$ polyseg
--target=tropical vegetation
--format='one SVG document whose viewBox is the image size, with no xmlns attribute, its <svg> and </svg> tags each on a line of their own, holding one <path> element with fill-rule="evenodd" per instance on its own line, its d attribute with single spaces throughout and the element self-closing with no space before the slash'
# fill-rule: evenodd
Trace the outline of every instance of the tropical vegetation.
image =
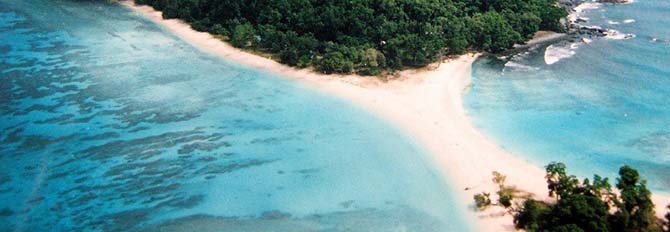
<svg viewBox="0 0 670 232">
<path fill-rule="evenodd" d="M 163 12 L 163 18 L 179 18 L 191 24 L 194 29 L 219 35 L 236 47 L 272 54 L 281 63 L 299 67 L 313 66 L 323 73 L 356 73 L 366 75 L 377 75 L 387 70 L 396 70 L 409 66 L 413 67 L 424 66 L 445 56 L 464 53 L 469 50 L 499 52 L 526 41 L 538 30 L 564 31 L 560 19 L 566 16 L 566 11 L 557 5 L 557 0 L 334 0 L 328 1 L 306 0 L 135 0 L 139 4 L 147 4 Z"/>
<path fill-rule="evenodd" d="M 665 215 L 665 219 L 657 218 L 655 213 L 650 191 L 638 171 L 628 166 L 624 166 L 619 169 L 619 176 L 616 180 L 615 188 L 619 191 L 614 191 L 608 179 L 594 174 L 593 180 L 585 179 L 581 181 L 573 175 L 568 175 L 565 164 L 553 162 L 546 166 L 546 176 L 548 195 L 555 200 L 549 202 L 541 201 L 528 197 L 510 211 L 514 214 L 514 223 L 518 229 L 523 229 L 530 232 L 578 232 L 582 231 L 597 232 L 655 232 L 670 231 L 670 211 Z M 488 193 L 474 195 L 475 205 L 482 210 L 491 203 L 480 199 Z M 501 184 L 500 189 L 508 188 Z"/>
</svg>

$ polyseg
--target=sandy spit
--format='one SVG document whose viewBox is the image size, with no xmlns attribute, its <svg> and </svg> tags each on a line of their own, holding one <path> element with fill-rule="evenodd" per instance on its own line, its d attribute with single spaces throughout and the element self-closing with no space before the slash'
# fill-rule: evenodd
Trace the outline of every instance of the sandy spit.
<svg viewBox="0 0 670 232">
<path fill-rule="evenodd" d="M 496 188 L 491 181 L 491 172 L 497 171 L 507 175 L 507 183 L 532 194 L 541 199 L 546 199 L 546 184 L 544 180 L 544 169 L 509 153 L 501 148 L 489 138 L 474 127 L 463 106 L 462 95 L 467 91 L 471 81 L 471 66 L 479 54 L 470 54 L 430 65 L 422 69 L 402 71 L 389 81 L 385 81 L 375 78 L 352 75 L 324 75 L 308 69 L 297 69 L 283 65 L 275 61 L 237 49 L 205 32 L 197 32 L 184 22 L 174 19 L 164 20 L 161 13 L 148 6 L 139 6 L 130 1 L 120 1 L 120 3 L 151 20 L 202 50 L 249 66 L 284 76 L 347 100 L 390 122 L 405 132 L 427 150 L 433 157 L 439 169 L 457 192 L 456 196 L 471 206 L 473 195 L 483 191 L 495 193 Z M 495 207 L 482 212 L 476 212 L 470 208 L 462 210 L 470 213 L 478 231 L 514 231 L 512 216 L 501 209 Z M 670 196 L 654 196 L 659 216 L 665 211 L 664 206 L 670 203 Z"/>
</svg>

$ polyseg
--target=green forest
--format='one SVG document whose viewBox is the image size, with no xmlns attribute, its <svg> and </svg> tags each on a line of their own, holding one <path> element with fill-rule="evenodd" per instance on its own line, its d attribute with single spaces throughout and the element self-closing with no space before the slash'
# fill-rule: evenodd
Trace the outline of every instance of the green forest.
<svg viewBox="0 0 670 232">
<path fill-rule="evenodd" d="M 557 4 L 556 0 L 336 0 L 327 1 L 307 0 L 136 0 L 136 4 L 147 4 L 163 12 L 163 18 L 179 18 L 191 24 L 194 29 L 219 35 L 236 47 L 271 54 L 273 58 L 285 64 L 302 68 L 312 66 L 322 73 L 357 73 L 363 75 L 378 75 L 387 71 L 397 70 L 407 67 L 422 67 L 445 56 L 461 54 L 467 51 L 499 52 L 512 47 L 516 43 L 525 43 L 537 30 L 564 31 L 560 19 L 567 15 L 566 11 Z"/>
</svg>

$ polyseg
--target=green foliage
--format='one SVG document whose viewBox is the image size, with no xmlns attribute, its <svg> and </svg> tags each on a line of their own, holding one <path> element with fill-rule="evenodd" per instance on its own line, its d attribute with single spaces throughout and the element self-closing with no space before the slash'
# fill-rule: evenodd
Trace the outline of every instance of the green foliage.
<svg viewBox="0 0 670 232">
<path fill-rule="evenodd" d="M 228 35 L 229 33 L 227 29 L 225 28 L 220 24 L 214 24 L 210 30 L 211 33 L 218 35 Z"/>
<path fill-rule="evenodd" d="M 545 178 L 547 181 L 549 192 L 549 196 L 554 196 L 560 199 L 566 195 L 572 194 L 574 190 L 579 186 L 579 180 L 575 176 L 567 174 L 565 165 L 562 163 L 557 163 L 553 162 L 546 166 L 546 174 Z"/>
<path fill-rule="evenodd" d="M 651 199 L 651 192 L 647 189 L 645 181 L 641 181 L 639 173 L 634 169 L 626 165 L 620 168 L 616 186 L 620 191 L 621 202 L 617 202 L 617 211 L 612 219 L 613 224 L 615 225 L 623 231 L 636 231 L 641 229 L 650 231 L 657 228 L 654 210 L 654 205 Z"/>
<path fill-rule="evenodd" d="M 586 232 L 578 226 L 574 224 L 567 224 L 565 225 L 560 225 L 552 228 L 547 231 L 551 232 Z"/>
<path fill-rule="evenodd" d="M 306 0 L 135 0 L 139 4 L 148 4 L 163 12 L 164 18 L 180 18 L 191 24 L 194 29 L 227 36 L 233 46 L 272 53 L 283 63 L 300 67 L 312 65 L 325 72 L 349 73 L 356 72 L 365 75 L 377 75 L 386 70 L 394 70 L 409 66 L 423 66 L 448 55 L 461 54 L 470 49 L 483 51 L 498 52 L 525 41 L 537 30 L 564 30 L 559 20 L 566 15 L 566 11 L 556 5 L 556 0 L 405 0 L 384 1 L 376 0 L 336 0 L 328 1 Z"/>
<path fill-rule="evenodd" d="M 255 32 L 253 27 L 250 23 L 246 23 L 244 24 L 240 24 L 235 27 L 230 41 L 232 45 L 239 48 L 243 48 L 251 46 L 253 42 L 255 36 Z"/>
<path fill-rule="evenodd" d="M 546 168 L 546 177 L 550 196 L 556 196 L 558 201 L 554 204 L 548 204 L 530 199 L 524 202 L 522 207 L 514 217 L 514 222 L 517 228 L 529 231 L 593 231 L 597 232 L 618 231 L 660 231 L 661 227 L 654 215 L 653 206 L 651 199 L 651 194 L 636 170 L 628 166 L 623 166 L 620 170 L 616 185 L 620 192 L 620 197 L 613 193 L 607 178 L 595 175 L 592 184 L 587 178 L 581 183 L 573 176 L 567 174 L 565 165 L 561 163 L 551 163 Z M 617 210 L 611 210 L 613 206 Z"/>
<path fill-rule="evenodd" d="M 524 201 L 523 205 L 521 209 L 518 213 L 514 215 L 514 222 L 517 227 L 526 229 L 528 231 L 539 231 L 541 220 L 550 210 L 549 206 L 546 203 L 534 200 L 533 198 L 528 200 Z"/>
<path fill-rule="evenodd" d="M 497 192 L 498 196 L 498 204 L 504 207 L 504 208 L 508 208 L 512 206 L 512 204 L 514 189 L 505 186 L 506 178 L 506 176 L 496 171 L 493 171 L 492 174 L 493 175 L 492 182 L 497 185 L 498 185 L 499 191 Z"/>
<path fill-rule="evenodd" d="M 378 75 L 382 73 L 383 69 L 386 65 L 386 59 L 384 54 L 373 48 L 369 48 L 364 50 L 360 57 L 360 63 L 359 61 L 356 68 L 359 74 L 366 75 Z"/>
<path fill-rule="evenodd" d="M 491 203 L 490 197 L 490 193 L 482 192 L 482 193 L 474 195 L 473 200 L 474 198 L 475 204 L 475 206 L 480 210 L 484 209 L 489 206 L 490 206 L 492 202 Z"/>
<path fill-rule="evenodd" d="M 520 34 L 514 30 L 510 24 L 498 13 L 494 11 L 490 11 L 483 14 L 475 14 L 469 21 L 471 33 L 471 43 L 481 50 L 492 52 L 499 52 L 512 47 L 517 42 L 523 41 Z"/>
<path fill-rule="evenodd" d="M 565 32 L 565 27 L 561 24 L 559 20 L 554 20 L 557 19 L 563 18 L 567 16 L 567 11 L 563 10 L 556 7 L 552 7 L 545 5 L 538 15 L 542 20 L 540 26 L 542 29 L 555 31 L 560 32 Z"/>
<path fill-rule="evenodd" d="M 504 207 L 504 208 L 508 208 L 512 206 L 512 201 L 513 197 L 509 192 L 503 191 L 499 191 L 498 194 L 499 196 L 498 203 Z"/>
<path fill-rule="evenodd" d="M 559 200 L 549 213 L 549 223 L 557 225 L 565 224 L 566 221 L 586 231 L 601 232 L 609 231 L 607 222 L 608 210 L 607 204 L 598 197 L 588 194 L 570 194 Z"/>
<path fill-rule="evenodd" d="M 515 31 L 519 33 L 522 38 L 522 40 L 531 39 L 535 32 L 539 30 L 542 19 L 536 15 L 528 12 L 522 13 L 516 13 L 508 9 L 501 12 L 504 17 L 509 24 L 513 29 Z"/>
<path fill-rule="evenodd" d="M 276 40 L 274 46 L 278 46 L 277 50 L 282 63 L 288 64 L 294 66 L 308 65 L 314 55 L 313 51 L 318 45 L 318 41 L 312 36 L 308 34 L 301 36 L 294 32 L 283 33 L 279 32 L 277 34 L 278 38 L 264 37 L 260 40 L 266 39 L 271 41 Z"/>
<path fill-rule="evenodd" d="M 324 57 L 320 59 L 317 65 L 317 70 L 321 71 L 325 73 L 351 73 L 353 68 L 353 63 L 347 59 L 345 57 L 341 52 L 336 51 L 332 51 L 324 55 Z"/>
</svg>

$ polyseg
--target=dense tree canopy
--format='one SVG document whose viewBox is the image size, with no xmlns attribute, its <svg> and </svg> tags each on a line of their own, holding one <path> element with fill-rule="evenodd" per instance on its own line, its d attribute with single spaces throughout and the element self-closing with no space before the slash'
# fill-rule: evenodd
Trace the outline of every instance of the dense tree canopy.
<svg viewBox="0 0 670 232">
<path fill-rule="evenodd" d="M 546 178 L 548 185 L 549 195 L 557 199 L 556 203 L 551 204 L 531 199 L 525 201 L 514 217 L 514 221 L 517 227 L 529 231 L 581 231 L 606 232 L 610 231 L 619 232 L 664 231 L 664 226 L 669 222 L 663 222 L 656 218 L 650 192 L 636 170 L 628 166 L 624 166 L 620 168 L 616 186 L 620 193 L 617 197 L 607 179 L 596 175 L 591 183 L 587 178 L 581 182 L 574 176 L 566 174 L 566 166 L 561 163 L 552 163 L 546 167 L 547 173 Z"/>
<path fill-rule="evenodd" d="M 196 29 L 226 36 L 235 47 L 249 48 L 273 54 L 283 63 L 301 67 L 312 65 L 324 72 L 350 73 L 357 72 L 362 74 L 375 75 L 389 69 L 399 69 L 406 66 L 422 66 L 434 61 L 441 56 L 462 53 L 469 49 L 496 52 L 509 48 L 516 43 L 523 43 L 539 30 L 563 30 L 559 20 L 566 15 L 566 11 L 556 5 L 556 0 L 334 0 L 328 1 L 306 0 L 137 0 L 137 4 L 148 4 L 162 11 L 165 18 L 180 18 L 190 23 Z"/>
</svg>

